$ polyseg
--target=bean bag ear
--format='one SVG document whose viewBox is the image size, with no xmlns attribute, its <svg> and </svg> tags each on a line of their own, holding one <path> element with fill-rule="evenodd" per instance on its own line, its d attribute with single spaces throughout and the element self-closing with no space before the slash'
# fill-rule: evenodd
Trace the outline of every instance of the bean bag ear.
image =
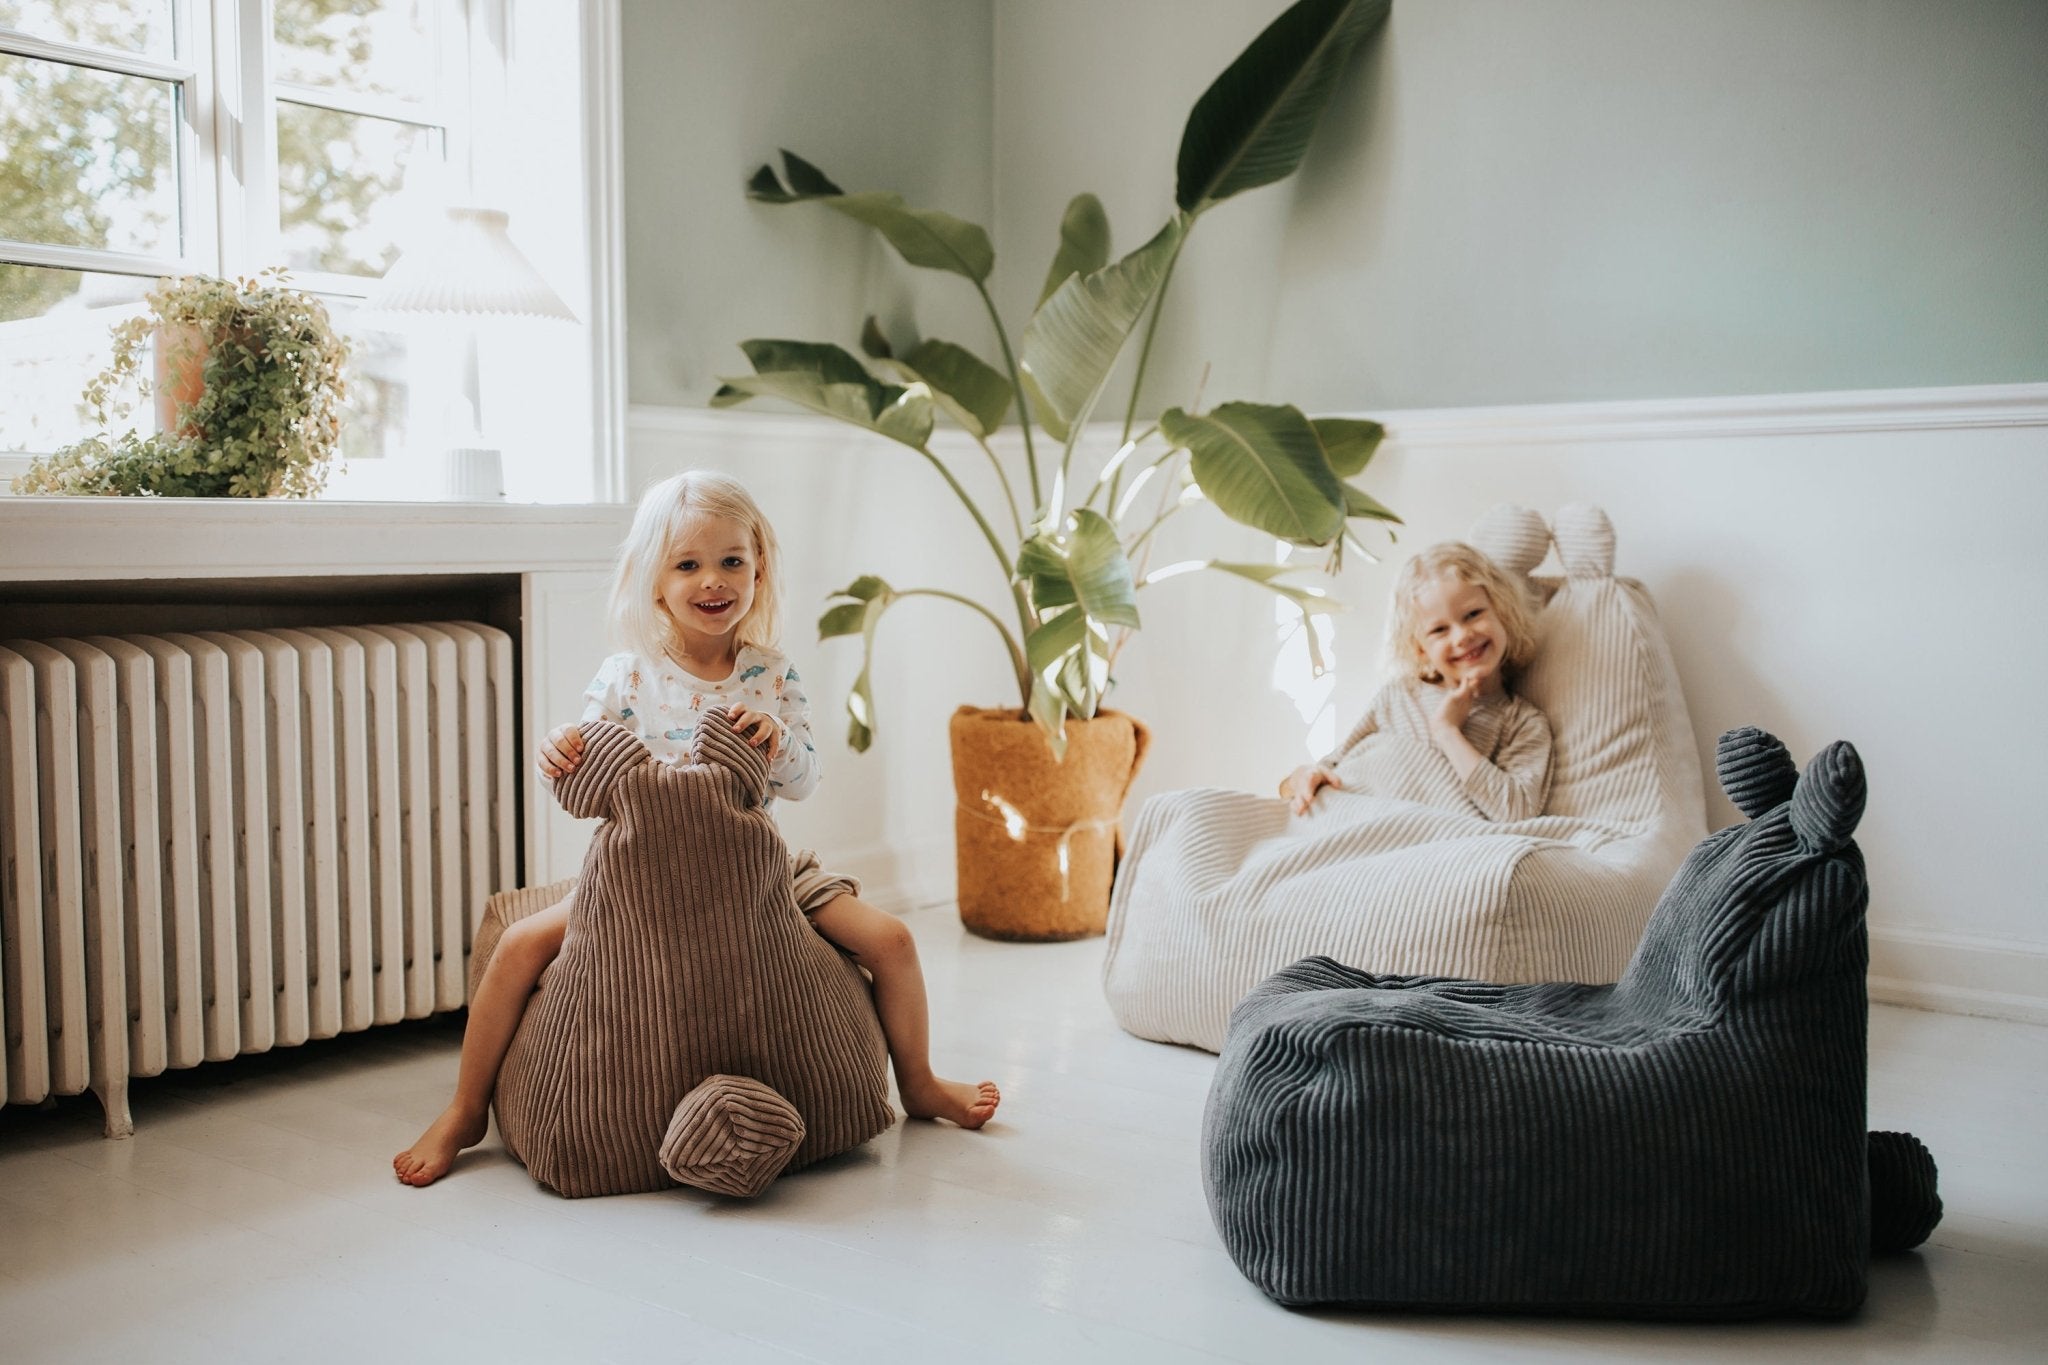
<svg viewBox="0 0 2048 1365">
<path fill-rule="evenodd" d="M 651 759 L 651 753 L 638 737 L 609 721 L 585 723 L 581 727 L 585 748 L 576 770 L 554 781 L 554 792 L 563 809 L 578 818 L 597 818 L 610 814 L 610 801 L 620 779 Z"/>
<path fill-rule="evenodd" d="M 863 1143 L 891 1124 L 885 1043 L 862 970 L 815 930 L 803 911 L 858 888 L 824 872 L 808 853 L 793 857 L 764 801 L 766 756 L 735 730 L 725 709 L 713 707 L 698 716 L 689 764 L 648 761 L 645 747 L 617 726 L 586 726 L 586 755 L 576 777 L 617 750 L 640 758 L 611 781 L 603 805 L 610 818 L 595 832 L 573 893 L 563 947 L 529 1002 L 502 1064 L 494 1097 L 499 1134 L 535 1179 L 570 1198 L 667 1188 L 679 1180 L 741 1198 L 759 1193 L 777 1176 Z M 501 914 L 520 907 L 494 900 Z"/>
<path fill-rule="evenodd" d="M 1209 1207 L 1225 1247 L 1252 1282 L 1284 1304 L 1714 1318 L 1780 1313 L 1847 1315 L 1865 1301 L 1870 1253 L 1921 1243 L 1941 1216 L 1933 1158 L 1910 1136 L 1867 1133 L 1867 880 L 1852 842 L 1815 856 L 1812 839 L 1846 839 L 1863 799 L 1863 773 L 1846 743 L 1824 750 L 1787 801 L 1763 809 L 1791 767 L 1774 738 L 1754 730 L 1733 732 L 1723 743 L 1723 777 L 1762 814 L 1707 837 L 1672 880 L 1630 967 L 1614 986 L 1520 985 L 1363 971 L 1319 957 L 1281 969 L 1236 1006 L 1204 1113 L 1203 1171 Z"/>
<path fill-rule="evenodd" d="M 1603 509 L 1575 503 L 1558 510 L 1553 525 L 1553 537 L 1568 578 L 1609 578 L 1613 573 L 1615 537 L 1611 523 Z"/>
<path fill-rule="evenodd" d="M 1486 513 L 1473 528 L 1468 538 L 1470 544 L 1484 553 L 1499 567 L 1512 575 L 1525 577 L 1534 571 L 1548 555 L 1552 539 L 1550 529 L 1535 510 L 1509 504 L 1499 504 Z"/>
<path fill-rule="evenodd" d="M 1742 727 L 1723 733 L 1717 744 L 1717 772 L 1722 786 L 1732 803 L 1746 816 L 1755 818 L 1791 799 L 1798 780 L 1798 767 L 1781 741 L 1757 727 Z"/>
<path fill-rule="evenodd" d="M 765 799 L 769 783 L 769 767 L 764 751 L 752 745 L 733 728 L 727 706 L 720 702 L 704 711 L 692 737 L 692 762 L 703 764 L 714 764 L 730 771 L 738 778 L 745 805 L 758 807 Z"/>
<path fill-rule="evenodd" d="M 1867 792 L 1864 771 L 1855 748 L 1846 741 L 1837 741 L 1812 758 L 1792 797 L 1791 824 L 1802 845 L 1815 852 L 1832 852 L 1850 842 L 1865 807 Z"/>
</svg>

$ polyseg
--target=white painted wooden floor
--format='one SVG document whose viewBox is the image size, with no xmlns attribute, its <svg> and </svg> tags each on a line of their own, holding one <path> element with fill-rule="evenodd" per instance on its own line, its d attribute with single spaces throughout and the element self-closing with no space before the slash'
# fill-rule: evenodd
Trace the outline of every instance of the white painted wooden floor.
<svg viewBox="0 0 2048 1365">
<path fill-rule="evenodd" d="M 1128 1037 L 1115 1027 L 1097 987 L 1103 942 L 1018 947 L 969 938 L 945 907 L 912 912 L 932 989 L 939 1063 L 954 1076 L 996 1078 L 1006 1097 L 996 1123 L 979 1135 L 929 1124 L 899 1126 L 856 1153 L 784 1181 L 745 1206 L 690 1192 L 565 1202 L 537 1187 L 492 1139 L 425 1191 L 396 1185 L 387 1164 L 444 1101 L 454 1075 L 460 1025 L 448 1020 L 409 1026 L 140 1083 L 133 1140 L 103 1142 L 90 1096 L 44 1110 L 0 1110 L 0 1361 L 55 1361 L 720 1361 L 1290 1361 L 1561 1359 L 2048 1360 L 2048 1029 L 1885 1008 L 1874 1011 L 1871 1125 L 1917 1131 L 1939 1159 L 1948 1217 L 1922 1253 L 1878 1264 L 1867 1308 L 1851 1322 L 1708 1326 L 1287 1312 L 1243 1282 L 1213 1234 L 1200 1188 L 1196 1139 L 1213 1058 Z"/>
</svg>

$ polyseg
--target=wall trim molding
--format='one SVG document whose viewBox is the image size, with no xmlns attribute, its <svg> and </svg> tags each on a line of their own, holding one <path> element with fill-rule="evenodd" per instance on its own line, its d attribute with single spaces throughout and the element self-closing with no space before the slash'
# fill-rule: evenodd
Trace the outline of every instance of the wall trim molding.
<svg viewBox="0 0 2048 1365">
<path fill-rule="evenodd" d="M 1869 993 L 1873 1002 L 2048 1025 L 2048 949 L 2031 942 L 1939 931 L 1873 928 L 1870 933 Z"/>
<path fill-rule="evenodd" d="M 1332 414 L 1373 418 L 1387 426 L 1389 443 L 1408 450 L 1444 447 L 1830 434 L 2048 426 L 2048 382 L 2041 383 L 1404 410 Z M 803 413 L 636 404 L 627 411 L 628 432 L 684 444 L 740 441 L 770 443 L 783 447 L 835 446 L 865 438 L 853 428 L 830 418 Z M 1092 423 L 1082 447 L 1106 453 L 1117 447 L 1116 423 Z M 934 436 L 941 453 L 956 445 L 964 452 L 974 448 L 963 432 L 943 425 Z M 998 445 L 1017 441 L 1014 425 L 997 434 Z"/>
<path fill-rule="evenodd" d="M 1368 414 L 1388 426 L 1389 439 L 1407 448 L 1472 445 L 1774 436 L 2048 426 L 2048 383 L 2021 384 L 1797 393 L 1787 394 L 1407 410 Z"/>
</svg>

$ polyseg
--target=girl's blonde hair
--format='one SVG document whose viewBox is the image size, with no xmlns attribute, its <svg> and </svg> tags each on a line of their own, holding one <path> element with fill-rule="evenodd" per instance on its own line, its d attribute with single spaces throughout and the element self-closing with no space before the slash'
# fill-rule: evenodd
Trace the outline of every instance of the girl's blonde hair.
<svg viewBox="0 0 2048 1365">
<path fill-rule="evenodd" d="M 745 528 L 753 542 L 758 577 L 753 605 L 734 630 L 738 644 L 772 649 L 778 640 L 780 571 L 779 550 L 773 530 L 749 493 L 738 481 L 719 473 L 694 469 L 653 484 L 643 494 L 613 570 L 608 609 L 609 623 L 619 643 L 649 658 L 658 658 L 680 643 L 673 618 L 657 598 L 657 583 L 690 522 L 701 515 L 726 518 Z"/>
<path fill-rule="evenodd" d="M 1528 589 L 1479 550 L 1464 542 L 1444 542 L 1417 553 L 1405 563 L 1395 584 L 1387 638 L 1391 666 L 1411 670 L 1417 679 L 1431 684 L 1443 679 L 1430 665 L 1418 635 L 1416 600 L 1424 586 L 1446 575 L 1485 591 L 1504 632 L 1504 681 L 1532 660 L 1536 649 L 1535 612 Z"/>
</svg>

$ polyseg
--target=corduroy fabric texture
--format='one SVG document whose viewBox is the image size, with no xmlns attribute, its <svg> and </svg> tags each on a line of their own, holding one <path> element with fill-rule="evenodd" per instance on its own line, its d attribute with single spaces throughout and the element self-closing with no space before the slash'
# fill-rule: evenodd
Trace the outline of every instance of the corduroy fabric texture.
<svg viewBox="0 0 2048 1365">
<path fill-rule="evenodd" d="M 800 1112 L 777 1092 L 750 1078 L 717 1074 L 691 1090 L 676 1109 L 661 1147 L 662 1166 L 680 1183 L 735 1197 L 748 1198 L 758 1195 L 786 1167 L 807 1131 Z"/>
<path fill-rule="evenodd" d="M 1866 1123 L 1866 875 L 1851 835 L 1863 804 L 1864 776 L 1854 748 L 1840 742 L 1817 755 L 1801 778 L 1776 740 L 1751 729 L 1723 737 L 1720 768 L 1731 794 L 1753 818 L 1705 839 L 1676 874 L 1619 983 L 1514 985 L 1361 972 L 1320 957 L 1296 963 L 1260 986 L 1236 1010 L 1204 1114 L 1204 1183 L 1221 1238 L 1245 1275 L 1281 1303 L 1693 1317 L 1849 1313 L 1863 1301 L 1874 1223 L 1892 1246 L 1932 1228 L 1933 1161 L 1897 1163 L 1912 1174 L 1876 1182 Z"/>
<path fill-rule="evenodd" d="M 1515 690 L 1545 714 L 1554 736 L 1550 788 L 1542 816 L 1496 823 L 1465 812 L 1464 786 L 1433 745 L 1388 746 L 1375 761 L 1403 765 L 1383 789 L 1438 794 L 1424 801 L 1325 790 L 1307 816 L 1293 817 L 1284 800 L 1216 788 L 1155 795 L 1140 809 L 1112 897 L 1103 987 L 1120 1025 L 1138 1037 L 1218 1049 L 1233 1006 L 1273 971 L 1314 954 L 1374 971 L 1458 976 L 1505 982 L 1614 981 L 1627 963 L 1657 897 L 1692 845 L 1706 834 L 1704 794 L 1695 736 L 1655 608 L 1640 583 L 1612 576 L 1614 536 L 1605 514 L 1589 506 L 1560 509 L 1552 528 L 1531 510 L 1501 506 L 1474 528 L 1473 541 L 1512 574 L 1534 563 L 1553 538 L 1565 576 L 1530 580 L 1539 601 L 1539 651 Z"/>
<path fill-rule="evenodd" d="M 623 1193 L 668 1187 L 672 1160 L 700 1187 L 727 1193 L 756 1192 L 785 1164 L 791 1170 L 865 1142 L 895 1121 L 887 1096 L 885 1045 L 864 974 L 809 925 L 798 905 L 789 852 L 763 804 L 768 778 L 764 757 L 733 731 L 723 707 L 712 707 L 699 722 L 690 765 L 656 764 L 637 737 L 607 722 L 584 725 L 584 760 L 555 793 L 572 815 L 603 818 L 578 878 L 563 947 L 528 1006 L 503 1064 L 495 1097 L 500 1135 L 536 1179 L 568 1197 Z M 785 1100 L 800 1129 L 790 1150 L 774 1160 L 762 1091 Z M 527 892 L 536 910 L 567 888 L 559 885 Z M 813 870 L 808 896 L 830 895 L 832 879 Z M 760 1086 L 736 1106 L 734 1078 Z"/>
</svg>

